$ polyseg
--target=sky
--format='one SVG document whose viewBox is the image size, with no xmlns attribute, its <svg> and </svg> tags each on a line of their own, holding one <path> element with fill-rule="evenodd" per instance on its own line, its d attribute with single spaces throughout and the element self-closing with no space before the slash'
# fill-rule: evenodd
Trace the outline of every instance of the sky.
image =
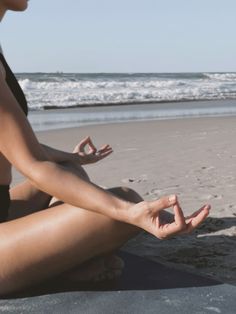
<svg viewBox="0 0 236 314">
<path fill-rule="evenodd" d="M 213 72 L 236 71 L 236 42 L 235 38 L 236 22 L 235 14 L 236 10 L 236 0 L 231 0 L 30 0 L 28 9 L 24 12 L 8 12 L 1 23 L 0 28 L 0 40 L 5 56 L 14 72 L 78 72 L 82 73 L 91 72 Z"/>
</svg>

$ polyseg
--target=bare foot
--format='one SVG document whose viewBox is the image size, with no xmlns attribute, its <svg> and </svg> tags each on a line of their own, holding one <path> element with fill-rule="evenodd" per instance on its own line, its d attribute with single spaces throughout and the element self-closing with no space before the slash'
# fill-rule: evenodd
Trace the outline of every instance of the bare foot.
<svg viewBox="0 0 236 314">
<path fill-rule="evenodd" d="M 115 255 L 106 256 L 94 258 L 84 263 L 78 267 L 64 274 L 63 274 L 62 278 L 71 282 L 98 282 L 108 280 L 112 280 L 120 276 L 124 267 L 124 263 L 122 259 Z"/>
</svg>

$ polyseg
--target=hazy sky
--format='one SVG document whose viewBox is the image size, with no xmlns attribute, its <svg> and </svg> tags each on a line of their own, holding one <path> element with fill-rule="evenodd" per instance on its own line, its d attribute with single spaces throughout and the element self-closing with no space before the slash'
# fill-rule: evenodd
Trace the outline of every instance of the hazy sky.
<svg viewBox="0 0 236 314">
<path fill-rule="evenodd" d="M 56 71 L 73 72 L 169 72 L 236 71 L 236 42 L 235 38 L 236 22 L 236 0 L 63 0 L 30 0 L 28 11 L 21 13 L 8 12 L 1 24 L 0 41 L 8 61 L 15 72 L 52 72 Z"/>
</svg>

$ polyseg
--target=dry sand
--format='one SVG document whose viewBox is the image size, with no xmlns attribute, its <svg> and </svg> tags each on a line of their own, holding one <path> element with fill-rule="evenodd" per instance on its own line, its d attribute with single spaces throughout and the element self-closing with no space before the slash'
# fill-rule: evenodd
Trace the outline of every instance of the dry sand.
<svg viewBox="0 0 236 314">
<path fill-rule="evenodd" d="M 213 207 L 210 216 L 204 224 L 193 234 L 162 241 L 158 240 L 144 232 L 126 245 L 124 249 L 142 256 L 191 271 L 209 275 L 229 283 L 236 283 L 236 254 L 235 250 L 236 222 L 236 149 L 235 141 L 236 135 L 236 117 L 223 117 L 221 118 L 203 118 L 111 124 L 59 130 L 38 132 L 37 134 L 40 141 L 51 146 L 69 151 L 86 135 L 90 135 L 98 146 L 105 143 L 111 144 L 114 150 L 113 154 L 99 163 L 87 166 L 86 169 L 92 181 L 99 185 L 106 187 L 118 186 L 122 185 L 131 187 L 140 193 L 147 200 L 159 198 L 161 196 L 174 193 L 178 195 L 183 209 L 186 214 L 190 213 L 206 203 L 210 203 Z M 14 171 L 14 183 L 21 181 L 22 177 Z"/>
</svg>

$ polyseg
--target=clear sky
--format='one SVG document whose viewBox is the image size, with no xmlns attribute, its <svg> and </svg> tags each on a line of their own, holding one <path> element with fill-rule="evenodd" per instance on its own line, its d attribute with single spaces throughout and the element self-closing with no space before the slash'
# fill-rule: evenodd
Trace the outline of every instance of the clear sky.
<svg viewBox="0 0 236 314">
<path fill-rule="evenodd" d="M 231 0 L 30 0 L 28 11 L 21 13 L 8 12 L 1 24 L 0 39 L 6 58 L 15 72 L 52 72 L 56 71 L 71 72 L 185 72 L 218 71 L 236 71 L 236 42 L 235 38 L 236 24 L 236 0 Z"/>
</svg>

